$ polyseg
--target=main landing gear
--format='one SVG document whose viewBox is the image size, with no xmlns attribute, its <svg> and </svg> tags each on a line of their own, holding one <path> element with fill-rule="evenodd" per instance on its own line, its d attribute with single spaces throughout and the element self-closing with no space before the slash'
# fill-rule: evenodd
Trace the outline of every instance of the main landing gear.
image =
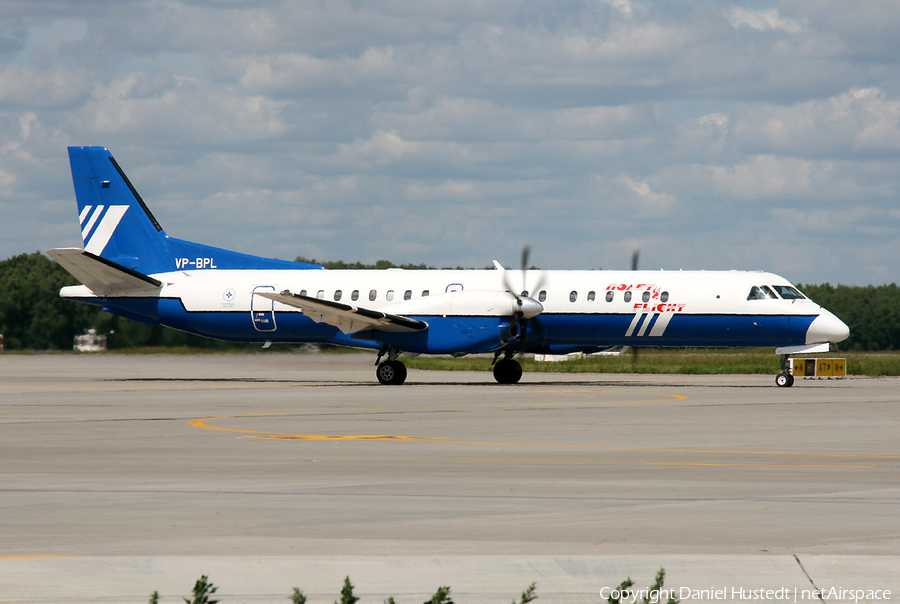
<svg viewBox="0 0 900 604">
<path fill-rule="evenodd" d="M 396 360 L 401 351 L 391 348 L 383 348 L 379 353 L 376 362 L 376 376 L 379 382 L 384 385 L 400 385 L 404 383 L 407 377 L 407 367 L 401 362 Z M 381 361 L 382 356 L 387 353 L 388 357 L 386 361 Z"/>
<path fill-rule="evenodd" d="M 794 377 L 789 370 L 789 355 L 782 355 L 781 364 L 781 373 L 778 374 L 775 379 L 776 385 L 780 387 L 791 387 L 794 382 Z"/>
<path fill-rule="evenodd" d="M 400 385 L 405 382 L 407 375 L 407 369 L 402 362 L 395 360 L 388 360 L 381 363 L 377 366 L 376 373 L 377 378 L 381 384 L 388 385 Z"/>
<path fill-rule="evenodd" d="M 505 357 L 498 361 L 499 353 L 495 354 L 493 369 L 493 375 L 496 381 L 501 384 L 513 384 L 518 383 L 522 376 L 523 372 L 521 366 L 517 361 L 513 359 L 511 354 L 507 353 Z"/>
</svg>

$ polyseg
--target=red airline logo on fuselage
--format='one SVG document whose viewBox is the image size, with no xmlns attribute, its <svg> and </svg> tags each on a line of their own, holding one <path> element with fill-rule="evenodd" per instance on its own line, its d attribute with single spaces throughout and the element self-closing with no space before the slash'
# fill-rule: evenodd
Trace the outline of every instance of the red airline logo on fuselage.
<svg viewBox="0 0 900 604">
<path fill-rule="evenodd" d="M 634 310 L 638 311 L 657 312 L 661 313 L 666 312 L 679 312 L 683 311 L 685 307 L 685 303 L 661 303 L 657 304 L 649 303 L 639 303 L 634 304 Z"/>
<path fill-rule="evenodd" d="M 651 291 L 654 298 L 658 298 L 661 291 L 661 287 L 654 284 L 646 284 L 642 283 L 634 284 L 628 284 L 622 283 L 616 284 L 614 283 L 607 286 L 606 291 Z"/>
</svg>

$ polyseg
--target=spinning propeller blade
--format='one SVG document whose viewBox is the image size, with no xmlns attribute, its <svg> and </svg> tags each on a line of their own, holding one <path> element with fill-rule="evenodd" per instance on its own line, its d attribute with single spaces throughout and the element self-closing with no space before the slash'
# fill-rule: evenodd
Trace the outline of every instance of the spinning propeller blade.
<svg viewBox="0 0 900 604">
<path fill-rule="evenodd" d="M 640 253 L 640 249 L 636 248 L 633 252 L 632 257 L 632 270 L 634 271 L 638 270 L 638 266 Z M 637 346 L 631 347 L 632 355 L 632 369 L 634 370 L 638 360 L 639 352 Z"/>
<path fill-rule="evenodd" d="M 511 337 L 519 340 L 521 349 L 524 350 L 527 339 L 527 323 L 529 319 L 533 319 L 543 311 L 543 307 L 538 301 L 531 297 L 527 282 L 528 264 L 531 246 L 525 245 L 522 252 L 521 263 L 521 269 L 522 281 L 520 290 L 516 288 L 510 283 L 508 271 L 504 271 L 502 277 L 504 287 L 515 297 L 516 303 L 515 310 L 510 319 L 510 333 Z M 537 284 L 538 289 L 542 284 L 543 278 Z"/>
</svg>

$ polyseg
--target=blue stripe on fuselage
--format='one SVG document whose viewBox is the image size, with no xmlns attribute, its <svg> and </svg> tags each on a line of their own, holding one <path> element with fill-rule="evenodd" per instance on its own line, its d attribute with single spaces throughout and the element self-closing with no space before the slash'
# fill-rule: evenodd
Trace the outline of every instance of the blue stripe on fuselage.
<svg viewBox="0 0 900 604">
<path fill-rule="evenodd" d="M 217 339 L 247 342 L 269 340 L 277 342 L 323 342 L 359 346 L 368 341 L 386 344 L 408 352 L 439 354 L 459 352 L 486 352 L 500 348 L 508 319 L 504 317 L 442 316 L 411 316 L 430 324 L 427 330 L 414 333 L 396 333 L 370 330 L 357 334 L 343 334 L 335 327 L 313 321 L 300 312 L 275 312 L 275 331 L 260 332 L 254 327 L 250 312 L 244 311 L 187 312 L 179 299 L 161 298 L 103 299 L 103 306 L 111 312 L 149 322 L 156 322 L 183 331 Z M 670 347 L 674 346 L 711 347 L 767 347 L 805 344 L 807 330 L 816 315 L 697 315 L 678 313 L 671 318 L 662 335 L 651 335 L 654 323 L 661 318 L 652 314 L 643 318 L 630 337 L 625 335 L 634 318 L 634 314 L 555 314 L 545 313 L 528 322 L 528 347 L 537 349 L 543 346 L 581 346 L 585 347 L 629 345 Z"/>
<path fill-rule="evenodd" d="M 550 344 L 622 345 L 659 346 L 725 346 L 748 347 L 797 345 L 805 343 L 806 333 L 815 316 L 785 315 L 696 315 L 680 313 L 671 318 L 662 335 L 651 336 L 655 322 L 660 318 L 644 317 L 631 336 L 625 336 L 634 318 L 634 314 L 549 314 L 545 313 L 529 324 L 529 336 Z M 642 331 L 641 326 L 648 321 L 653 321 Z M 553 338 L 547 338 L 546 334 L 552 334 Z"/>
</svg>

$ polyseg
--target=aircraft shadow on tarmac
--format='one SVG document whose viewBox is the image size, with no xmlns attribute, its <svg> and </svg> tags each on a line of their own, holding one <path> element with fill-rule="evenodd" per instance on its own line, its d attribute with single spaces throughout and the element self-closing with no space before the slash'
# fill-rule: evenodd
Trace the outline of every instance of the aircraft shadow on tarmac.
<svg viewBox="0 0 900 604">
<path fill-rule="evenodd" d="M 419 382 L 412 380 L 406 382 L 406 386 L 442 386 L 508 388 L 513 389 L 532 388 L 536 386 L 560 388 L 571 387 L 606 387 L 639 388 L 656 387 L 679 388 L 719 388 L 770 389 L 768 382 L 757 384 L 738 384 L 731 382 L 699 382 L 684 383 L 660 381 L 620 380 L 597 380 L 561 381 L 557 380 L 521 382 L 517 384 L 499 384 L 489 379 L 483 382 L 455 381 L 437 381 Z M 299 380 L 245 377 L 229 377 L 225 378 L 205 377 L 142 377 L 140 378 L 119 378 L 104 380 L 109 382 L 210 383 L 245 383 L 298 385 L 310 387 L 375 387 L 379 385 L 372 382 L 313 380 Z M 834 381 L 817 381 L 804 382 L 804 388 L 825 388 L 834 386 Z"/>
</svg>

